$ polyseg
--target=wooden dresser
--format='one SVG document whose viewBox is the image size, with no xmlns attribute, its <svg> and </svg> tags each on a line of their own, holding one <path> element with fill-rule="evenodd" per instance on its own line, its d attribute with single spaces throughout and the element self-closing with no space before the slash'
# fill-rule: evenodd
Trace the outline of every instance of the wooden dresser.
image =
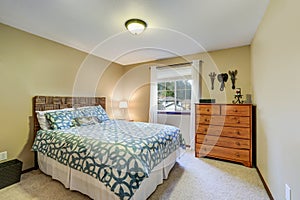
<svg viewBox="0 0 300 200">
<path fill-rule="evenodd" d="M 196 122 L 195 145 L 195 156 L 198 157 L 205 157 L 204 156 L 217 158 L 241 163 L 248 167 L 252 167 L 253 163 L 253 142 L 252 125 L 253 117 L 252 112 L 253 108 L 252 104 L 196 104 L 195 117 Z"/>
</svg>

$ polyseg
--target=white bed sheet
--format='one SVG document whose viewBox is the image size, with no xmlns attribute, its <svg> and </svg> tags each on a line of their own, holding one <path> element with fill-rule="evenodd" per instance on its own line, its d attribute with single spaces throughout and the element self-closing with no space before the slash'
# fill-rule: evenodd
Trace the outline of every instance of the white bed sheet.
<svg viewBox="0 0 300 200">
<path fill-rule="evenodd" d="M 71 190 L 75 190 L 87 195 L 93 199 L 98 200 L 119 200 L 119 197 L 109 190 L 100 182 L 96 179 L 87 174 L 86 174 L 74 169 L 72 169 L 38 152 L 38 162 L 40 170 L 46 174 L 52 176 L 52 178 L 59 181 L 67 188 Z M 180 149 L 177 149 L 153 169 L 149 177 L 144 180 L 139 188 L 135 193 L 131 199 L 134 200 L 144 200 L 148 198 L 155 190 L 158 185 L 163 183 L 163 180 L 168 178 L 168 175 L 175 163 L 177 158 L 180 156 Z"/>
</svg>

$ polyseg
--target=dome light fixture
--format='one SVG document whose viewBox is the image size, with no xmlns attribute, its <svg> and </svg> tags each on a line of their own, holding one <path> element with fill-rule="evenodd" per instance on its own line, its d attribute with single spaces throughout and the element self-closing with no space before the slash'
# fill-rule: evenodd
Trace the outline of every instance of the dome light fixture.
<svg viewBox="0 0 300 200">
<path fill-rule="evenodd" d="M 140 34 L 146 29 L 147 25 L 148 24 L 144 21 L 140 19 L 134 18 L 135 19 L 130 19 L 125 22 L 125 26 L 129 31 L 131 33 L 135 35 L 139 35 Z"/>
</svg>

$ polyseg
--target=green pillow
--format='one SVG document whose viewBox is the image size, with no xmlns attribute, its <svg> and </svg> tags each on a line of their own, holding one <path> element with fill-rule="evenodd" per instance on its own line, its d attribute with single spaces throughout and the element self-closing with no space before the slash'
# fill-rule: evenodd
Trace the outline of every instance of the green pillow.
<svg viewBox="0 0 300 200">
<path fill-rule="evenodd" d="M 56 111 L 58 112 L 54 112 L 46 113 L 45 116 L 52 130 L 53 129 L 67 129 L 74 126 L 75 125 L 73 119 L 74 113 L 71 111 Z"/>
</svg>

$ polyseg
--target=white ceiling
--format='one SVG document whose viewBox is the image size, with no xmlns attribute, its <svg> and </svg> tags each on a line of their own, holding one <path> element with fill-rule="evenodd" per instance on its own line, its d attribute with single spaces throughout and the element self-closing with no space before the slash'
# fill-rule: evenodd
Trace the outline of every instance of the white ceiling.
<svg viewBox="0 0 300 200">
<path fill-rule="evenodd" d="M 131 64 L 177 56 L 182 56 L 200 52 L 222 49 L 250 44 L 270 0 L 152 0 L 29 0 L 0 0 L 0 22 L 34 34 L 98 56 L 123 65 Z M 123 23 L 130 18 L 140 18 L 147 22 L 148 26 L 147 30 L 140 35 L 134 36 L 127 31 Z"/>
</svg>

